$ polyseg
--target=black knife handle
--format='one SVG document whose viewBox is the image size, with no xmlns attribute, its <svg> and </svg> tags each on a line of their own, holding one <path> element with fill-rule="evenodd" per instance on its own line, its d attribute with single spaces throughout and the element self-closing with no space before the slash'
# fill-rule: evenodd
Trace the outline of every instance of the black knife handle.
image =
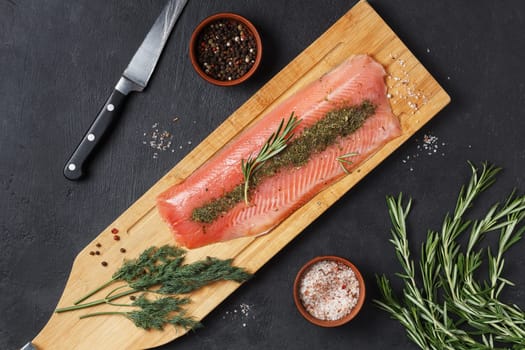
<svg viewBox="0 0 525 350">
<path fill-rule="evenodd" d="M 66 164 L 63 172 L 65 177 L 70 180 L 77 180 L 82 177 L 85 164 L 92 152 L 100 142 L 106 132 L 112 124 L 118 117 L 124 105 L 126 99 L 126 95 L 115 89 L 110 96 L 98 114 L 96 118 L 86 133 Z"/>
</svg>

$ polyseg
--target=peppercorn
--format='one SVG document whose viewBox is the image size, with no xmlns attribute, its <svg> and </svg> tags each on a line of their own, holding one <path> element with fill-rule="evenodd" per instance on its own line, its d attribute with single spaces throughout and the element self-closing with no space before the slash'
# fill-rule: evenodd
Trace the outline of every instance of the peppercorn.
<svg viewBox="0 0 525 350">
<path fill-rule="evenodd" d="M 113 228 L 111 231 L 111 233 L 116 234 L 120 231 L 116 228 Z"/>
<path fill-rule="evenodd" d="M 198 37 L 196 50 L 198 63 L 204 72 L 213 78 L 222 81 L 235 80 L 240 78 L 249 71 L 255 62 L 257 52 L 256 41 L 252 32 L 243 24 L 234 20 L 228 19 L 220 19 L 213 22 L 202 30 Z"/>
<path fill-rule="evenodd" d="M 101 265 L 105 267 L 109 265 L 108 264 L 106 261 L 102 261 L 101 264 Z"/>
<path fill-rule="evenodd" d="M 120 252 L 123 253 L 127 252 L 126 251 L 126 249 L 124 248 L 120 248 Z"/>
<path fill-rule="evenodd" d="M 100 243 L 96 243 L 96 247 L 100 248 L 102 245 Z"/>
<path fill-rule="evenodd" d="M 95 256 L 95 252 L 94 251 L 90 251 L 89 254 L 93 256 L 94 254 Z"/>
<path fill-rule="evenodd" d="M 113 238 L 114 240 L 119 241 L 120 240 L 120 236 L 116 235 L 114 235 Z"/>
</svg>

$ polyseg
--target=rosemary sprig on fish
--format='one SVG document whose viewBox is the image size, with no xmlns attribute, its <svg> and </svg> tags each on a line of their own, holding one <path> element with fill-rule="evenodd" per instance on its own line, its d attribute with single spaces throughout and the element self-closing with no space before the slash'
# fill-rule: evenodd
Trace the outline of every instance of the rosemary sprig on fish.
<svg viewBox="0 0 525 350">
<path fill-rule="evenodd" d="M 293 131 L 300 122 L 292 111 L 292 113 L 284 126 L 284 119 L 282 119 L 275 133 L 272 133 L 255 157 L 250 156 L 247 160 L 242 159 L 241 166 L 244 178 L 244 199 L 246 204 L 249 204 L 249 196 L 248 194 L 250 186 L 250 182 L 254 173 L 262 167 L 266 161 L 283 151 L 287 147 L 288 141 L 293 137 Z"/>
</svg>

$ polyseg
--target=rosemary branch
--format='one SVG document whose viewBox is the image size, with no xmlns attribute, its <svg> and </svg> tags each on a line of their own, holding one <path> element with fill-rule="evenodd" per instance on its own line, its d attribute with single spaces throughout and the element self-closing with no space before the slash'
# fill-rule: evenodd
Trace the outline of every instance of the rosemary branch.
<svg viewBox="0 0 525 350">
<path fill-rule="evenodd" d="M 387 196 L 387 205 L 393 226 L 391 239 L 402 270 L 397 276 L 403 281 L 403 299 L 396 298 L 387 276 L 376 276 L 382 300 L 375 300 L 376 304 L 404 326 L 410 339 L 423 349 L 523 349 L 525 345 L 525 313 L 515 304 L 509 305 L 498 299 L 503 288 L 513 283 L 503 277 L 504 253 L 521 239 L 525 229 L 522 222 L 525 217 L 525 196 L 510 195 L 504 203 L 492 206 L 481 219 L 473 221 L 463 218 L 478 196 L 493 184 L 500 169 L 484 163 L 480 170 L 470 163 L 472 174 L 469 184 L 461 189 L 454 212 L 445 216 L 440 232 L 429 230 L 426 241 L 422 244 L 418 271 L 408 248 L 406 220 L 411 207 L 411 199 L 405 205 L 401 194 L 396 198 Z M 484 235 L 499 230 L 499 240 L 496 252 L 479 247 Z M 484 256 L 488 261 L 488 275 L 485 281 L 478 281 Z M 458 241 L 462 235 L 468 235 L 466 247 L 462 247 Z"/>
<path fill-rule="evenodd" d="M 285 126 L 284 119 L 282 119 L 275 133 L 272 133 L 255 157 L 250 156 L 247 160 L 242 159 L 241 166 L 244 178 L 244 194 L 245 204 L 249 203 L 248 193 L 250 185 L 250 181 L 253 175 L 266 161 L 283 151 L 287 146 L 287 144 L 293 135 L 293 131 L 300 121 L 292 112 Z"/>
</svg>

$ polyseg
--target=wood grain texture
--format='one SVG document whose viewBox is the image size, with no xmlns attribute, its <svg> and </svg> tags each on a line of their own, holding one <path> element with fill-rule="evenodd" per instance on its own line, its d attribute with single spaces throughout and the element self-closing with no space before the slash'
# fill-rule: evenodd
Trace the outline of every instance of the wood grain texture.
<svg viewBox="0 0 525 350">
<path fill-rule="evenodd" d="M 355 171 L 316 196 L 268 234 L 257 238 L 249 237 L 212 245 L 189 251 L 187 257 L 188 262 L 208 256 L 224 258 L 235 258 L 234 263 L 255 272 L 344 194 L 442 109 L 451 99 L 387 25 L 364 0 L 355 6 L 254 95 L 106 229 L 90 244 L 81 251 L 75 260 L 63 294 L 58 304 L 59 308 L 70 305 L 80 296 L 109 279 L 112 274 L 121 264 L 124 258 L 134 258 L 150 245 L 173 244 L 172 237 L 167 226 L 163 223 L 155 208 L 155 197 L 170 186 L 181 181 L 212 156 L 226 143 L 267 111 L 308 83 L 319 77 L 353 54 L 365 53 L 371 55 L 385 67 L 388 73 L 387 81 L 393 111 L 401 120 L 403 134 L 385 146 Z M 184 334 L 185 330 L 168 327 L 163 331 L 145 331 L 137 328 L 128 320 L 119 316 L 98 317 L 82 320 L 77 319 L 84 311 L 78 311 L 61 314 L 54 314 L 44 328 L 32 342 L 40 349 L 136 349 L 149 348 L 166 343 Z M 187 310 L 198 319 L 202 319 L 238 287 L 235 282 L 220 282 L 190 295 L 193 301 Z M 119 229 L 120 241 L 114 241 L 110 230 L 115 227 Z M 92 256 L 88 252 L 98 250 L 102 255 Z M 102 311 L 109 308 L 103 305 L 92 311 Z M 122 246 L 126 247 L 126 255 L 119 251 Z M 100 266 L 102 261 L 109 262 L 107 267 Z M 106 293 L 102 292 L 95 296 L 103 297 Z"/>
</svg>

